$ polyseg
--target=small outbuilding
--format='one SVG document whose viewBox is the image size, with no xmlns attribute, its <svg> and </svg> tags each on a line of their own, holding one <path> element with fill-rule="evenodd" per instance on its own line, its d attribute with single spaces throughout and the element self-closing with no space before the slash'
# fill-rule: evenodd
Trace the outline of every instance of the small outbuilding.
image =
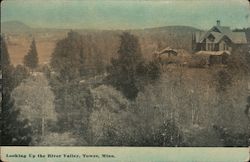
<svg viewBox="0 0 250 162">
<path fill-rule="evenodd" d="M 160 55 L 168 55 L 169 57 L 172 56 L 177 56 L 178 53 L 177 50 L 173 49 L 169 47 L 165 48 L 157 53 Z"/>
</svg>

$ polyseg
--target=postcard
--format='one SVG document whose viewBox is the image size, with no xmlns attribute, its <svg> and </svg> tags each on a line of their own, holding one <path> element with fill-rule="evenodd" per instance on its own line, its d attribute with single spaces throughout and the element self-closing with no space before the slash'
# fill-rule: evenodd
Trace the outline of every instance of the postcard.
<svg viewBox="0 0 250 162">
<path fill-rule="evenodd" d="M 250 128 L 250 1 L 246 0 L 145 0 L 18 0 L 2 0 L 1 5 L 1 105 L 1 160 L 11 162 L 79 162 L 104 161 L 113 162 L 225 162 L 250 162 Z"/>
</svg>

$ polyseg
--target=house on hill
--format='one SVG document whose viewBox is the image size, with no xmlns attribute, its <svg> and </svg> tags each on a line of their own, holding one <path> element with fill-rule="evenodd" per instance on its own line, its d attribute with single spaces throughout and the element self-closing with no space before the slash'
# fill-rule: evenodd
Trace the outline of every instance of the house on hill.
<svg viewBox="0 0 250 162">
<path fill-rule="evenodd" d="M 247 41 L 245 32 L 233 32 L 230 28 L 230 27 L 225 26 L 221 26 L 220 22 L 218 19 L 217 22 L 216 26 L 214 26 L 209 30 L 204 32 L 200 31 L 193 34 L 192 40 L 192 44 L 193 50 L 196 54 L 206 56 L 208 57 L 209 63 L 207 64 L 216 64 L 220 63 L 222 64 L 226 62 L 224 59 L 227 58 L 225 55 L 230 55 L 233 49 L 247 44 Z M 221 60 L 221 62 L 219 61 L 217 60 Z"/>
<path fill-rule="evenodd" d="M 212 27 L 210 30 L 203 32 L 196 32 L 193 36 L 192 40 L 193 44 L 193 50 L 197 52 L 198 51 L 229 51 L 231 52 L 234 47 L 242 45 L 247 44 L 247 41 L 245 32 L 233 32 L 230 28 L 230 27 L 225 26 L 221 26 L 219 20 L 217 20 L 217 25 Z"/>
</svg>

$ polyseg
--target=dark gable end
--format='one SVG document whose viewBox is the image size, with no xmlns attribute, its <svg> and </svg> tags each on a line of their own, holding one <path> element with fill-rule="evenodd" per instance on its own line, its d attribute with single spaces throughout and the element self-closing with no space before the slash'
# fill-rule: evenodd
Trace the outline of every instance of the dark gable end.
<svg viewBox="0 0 250 162">
<path fill-rule="evenodd" d="M 207 38 L 212 42 L 214 42 L 215 38 L 215 37 L 211 32 L 210 34 Z"/>
<path fill-rule="evenodd" d="M 234 32 L 229 28 L 231 27 L 223 26 L 214 26 L 213 28 L 208 31 L 208 33 L 212 32 L 216 32 L 217 31 L 223 35 L 227 36 L 234 44 L 246 44 L 247 42 L 246 36 L 245 32 Z"/>
<path fill-rule="evenodd" d="M 221 43 L 219 42 L 223 41 L 227 43 L 232 43 L 232 40 L 226 35 L 225 35 L 217 42 L 215 43 Z"/>
</svg>

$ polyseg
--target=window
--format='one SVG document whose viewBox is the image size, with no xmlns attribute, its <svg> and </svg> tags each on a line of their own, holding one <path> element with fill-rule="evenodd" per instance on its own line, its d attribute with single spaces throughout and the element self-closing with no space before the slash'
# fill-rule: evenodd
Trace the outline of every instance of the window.
<svg viewBox="0 0 250 162">
<path fill-rule="evenodd" d="M 211 33 L 208 37 L 208 39 L 212 42 L 213 42 L 215 38 Z"/>
<path fill-rule="evenodd" d="M 210 51 L 214 51 L 214 48 L 215 44 L 213 43 L 208 43 L 207 46 L 207 50 Z"/>
<path fill-rule="evenodd" d="M 223 50 L 228 50 L 228 48 L 227 44 L 223 44 Z"/>
</svg>

